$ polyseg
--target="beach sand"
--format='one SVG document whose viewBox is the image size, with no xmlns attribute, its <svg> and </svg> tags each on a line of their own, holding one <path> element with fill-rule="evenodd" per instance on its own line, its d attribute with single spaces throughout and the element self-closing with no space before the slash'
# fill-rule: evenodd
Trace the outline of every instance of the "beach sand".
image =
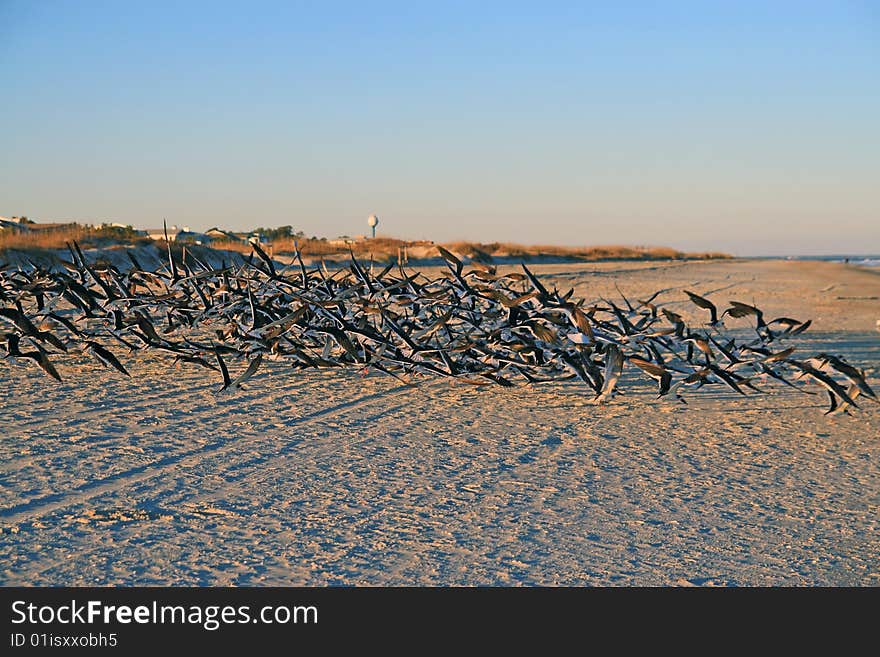
<svg viewBox="0 0 880 657">
<path fill-rule="evenodd" d="M 713 386 L 687 394 L 687 404 L 655 399 L 655 386 L 627 368 L 625 394 L 597 407 L 588 388 L 573 381 L 512 388 L 475 387 L 424 376 L 411 388 L 380 374 L 340 370 L 292 371 L 282 363 L 266 363 L 244 389 L 215 396 L 219 378 L 189 364 L 174 368 L 164 356 L 119 354 L 134 376 L 130 380 L 79 357 L 57 360 L 64 382 L 59 384 L 35 369 L 0 361 L 0 584 L 18 585 L 880 585 L 880 405 L 866 401 L 851 415 L 825 417 L 826 399 L 764 384 L 768 394 L 742 397 Z M 868 370 L 870 384 L 880 390 L 880 276 L 875 272 L 823 262 L 739 260 L 683 263 L 590 263 L 535 266 L 545 281 L 589 299 L 623 293 L 635 299 L 669 287 L 657 301 L 699 323 L 706 319 L 681 290 L 707 294 L 721 306 L 731 299 L 759 305 L 769 315 L 814 320 L 811 330 L 793 341 L 803 356 L 829 350 Z"/>
</svg>

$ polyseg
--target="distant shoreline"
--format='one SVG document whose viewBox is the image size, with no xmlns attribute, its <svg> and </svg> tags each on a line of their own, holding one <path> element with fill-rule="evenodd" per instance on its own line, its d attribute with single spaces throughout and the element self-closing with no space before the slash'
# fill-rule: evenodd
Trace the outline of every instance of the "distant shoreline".
<svg viewBox="0 0 880 657">
<path fill-rule="evenodd" d="M 874 254 L 832 254 L 828 255 L 782 255 L 760 256 L 737 256 L 760 260 L 780 260 L 803 261 L 820 261 L 844 264 L 868 266 L 870 267 L 880 265 L 880 255 Z"/>
</svg>

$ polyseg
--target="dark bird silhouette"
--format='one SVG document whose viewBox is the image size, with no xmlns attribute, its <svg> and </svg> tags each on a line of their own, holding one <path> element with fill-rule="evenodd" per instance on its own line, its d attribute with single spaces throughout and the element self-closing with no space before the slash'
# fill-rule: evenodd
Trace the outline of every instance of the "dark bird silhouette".
<svg viewBox="0 0 880 657">
<path fill-rule="evenodd" d="M 58 372 L 45 353 L 39 349 L 23 352 L 20 349 L 20 340 L 18 336 L 13 334 L 6 334 L 6 347 L 8 357 L 17 358 L 23 358 L 33 360 L 46 374 L 60 382 L 63 380 Z"/>
<path fill-rule="evenodd" d="M 684 290 L 692 302 L 699 307 L 710 311 L 710 320 L 709 325 L 714 326 L 719 323 L 716 305 L 715 306 L 712 302 L 705 298 L 687 290 Z"/>
<path fill-rule="evenodd" d="M 103 365 L 112 367 L 125 375 L 130 377 L 129 373 L 113 353 L 95 341 L 87 340 L 85 343 L 88 349 Z"/>
<path fill-rule="evenodd" d="M 658 397 L 661 397 L 669 393 L 672 380 L 672 375 L 662 366 L 642 359 L 637 357 L 630 356 L 627 360 L 658 382 Z"/>
</svg>

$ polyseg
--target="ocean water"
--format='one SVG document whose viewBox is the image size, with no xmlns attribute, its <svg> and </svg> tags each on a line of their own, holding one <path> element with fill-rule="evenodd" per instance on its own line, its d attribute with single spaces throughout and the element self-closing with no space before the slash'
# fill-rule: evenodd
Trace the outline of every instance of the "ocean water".
<svg viewBox="0 0 880 657">
<path fill-rule="evenodd" d="M 786 256 L 785 259 L 792 260 L 814 260 L 841 263 L 847 262 L 851 265 L 866 267 L 880 267 L 880 255 L 845 255 L 793 256 Z"/>
</svg>

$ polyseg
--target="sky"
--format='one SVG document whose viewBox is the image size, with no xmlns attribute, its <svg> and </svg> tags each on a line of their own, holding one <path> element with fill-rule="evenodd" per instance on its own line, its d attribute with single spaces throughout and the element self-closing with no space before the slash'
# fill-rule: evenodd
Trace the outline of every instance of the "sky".
<svg viewBox="0 0 880 657">
<path fill-rule="evenodd" d="M 722 250 L 740 255 L 880 253 L 880 2 L 415 2 L 69 2 L 0 0 L 0 216 L 24 215 L 36 220 L 118 221 L 142 228 L 171 224 L 234 229 L 288 225 L 320 237 L 366 233 L 369 214 L 379 215 L 378 234 L 411 239 L 500 241 L 573 245 L 663 245 L 690 250 Z"/>
</svg>

